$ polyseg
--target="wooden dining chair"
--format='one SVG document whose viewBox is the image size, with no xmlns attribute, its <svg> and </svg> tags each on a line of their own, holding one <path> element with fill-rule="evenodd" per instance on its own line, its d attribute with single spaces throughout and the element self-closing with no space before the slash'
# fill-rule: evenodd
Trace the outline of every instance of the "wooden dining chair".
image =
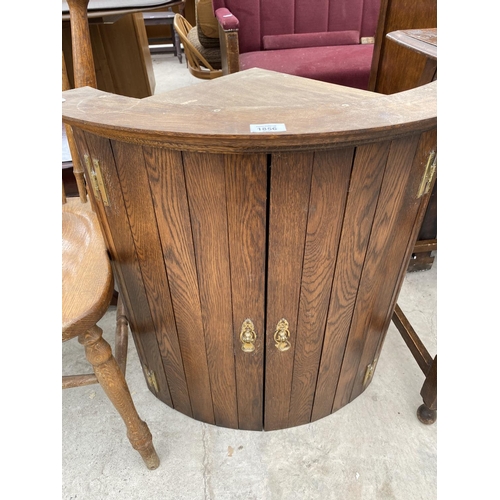
<svg viewBox="0 0 500 500">
<path fill-rule="evenodd" d="M 98 191 L 99 179 L 97 174 L 91 180 L 95 193 L 88 197 L 87 186 L 81 166 L 81 159 L 76 151 L 71 127 L 66 126 L 66 133 L 71 154 L 79 197 L 66 197 L 63 183 L 62 227 L 62 342 L 75 338 L 84 346 L 87 359 L 93 367 L 94 374 L 63 377 L 63 389 L 98 382 L 122 418 L 127 428 L 127 435 L 132 445 L 140 454 L 149 470 L 159 467 L 159 459 L 152 442 L 152 436 L 146 423 L 139 418 L 124 376 L 125 370 L 128 333 L 128 326 L 120 296 L 117 305 L 117 325 L 115 350 L 119 361 L 113 355 L 111 347 L 102 337 L 103 330 L 96 324 L 108 310 L 114 291 L 114 278 L 103 234 L 91 202 Z M 76 86 L 96 86 L 86 14 L 88 0 L 69 0 L 73 39 Z M 69 85 L 63 59 L 63 90 L 67 90 Z"/>
<path fill-rule="evenodd" d="M 222 76 L 221 61 L 221 53 L 219 48 L 204 48 L 199 41 L 197 29 L 192 26 L 182 15 L 176 14 L 174 20 L 174 28 L 180 38 L 183 45 L 188 67 L 190 73 L 197 78 L 204 79 L 213 79 Z"/>
</svg>

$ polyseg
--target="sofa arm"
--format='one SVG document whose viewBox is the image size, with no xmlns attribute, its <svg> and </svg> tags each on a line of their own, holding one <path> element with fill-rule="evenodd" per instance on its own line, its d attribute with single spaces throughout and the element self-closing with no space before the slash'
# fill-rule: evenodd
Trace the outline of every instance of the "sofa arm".
<svg viewBox="0 0 500 500">
<path fill-rule="evenodd" d="M 226 8 L 220 8 L 216 10 L 215 15 L 219 23 L 223 30 L 227 31 L 232 30 L 237 30 L 239 27 L 239 20 Z"/>
<path fill-rule="evenodd" d="M 238 36 L 239 20 L 226 8 L 220 8 L 215 11 L 215 16 L 217 19 L 219 26 L 219 35 L 221 55 L 221 61 L 222 71 L 224 75 L 234 73 L 239 71 L 239 49 Z"/>
</svg>

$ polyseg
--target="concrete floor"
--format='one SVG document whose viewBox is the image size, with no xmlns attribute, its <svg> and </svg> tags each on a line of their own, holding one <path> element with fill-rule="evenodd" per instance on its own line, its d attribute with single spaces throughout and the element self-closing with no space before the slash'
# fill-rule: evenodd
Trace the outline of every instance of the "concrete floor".
<svg viewBox="0 0 500 500">
<path fill-rule="evenodd" d="M 417 421 L 416 410 L 421 403 L 420 391 L 424 377 L 396 329 L 391 323 L 372 384 L 360 397 L 336 413 L 315 423 L 281 431 L 265 432 L 234 431 L 198 422 L 173 410 L 155 398 L 146 386 L 134 344 L 130 342 L 126 377 L 137 409 L 142 419 L 148 423 L 162 465 L 155 471 L 147 470 L 138 454 L 129 444 L 122 421 L 98 385 L 64 390 L 62 394 L 62 499 L 67 500 L 127 499 L 230 500 L 431 500 L 437 498 L 437 424 L 426 426 Z M 399 303 L 433 357 L 436 353 L 436 314 L 437 260 L 430 271 L 407 274 Z M 171 53 L 153 56 L 157 92 L 201 82 L 191 76 L 185 67 Z M 63 373 L 81 373 L 89 370 L 82 348 L 75 339 L 63 345 Z M 115 311 L 112 307 L 100 323 L 106 339 L 113 345 Z"/>
</svg>

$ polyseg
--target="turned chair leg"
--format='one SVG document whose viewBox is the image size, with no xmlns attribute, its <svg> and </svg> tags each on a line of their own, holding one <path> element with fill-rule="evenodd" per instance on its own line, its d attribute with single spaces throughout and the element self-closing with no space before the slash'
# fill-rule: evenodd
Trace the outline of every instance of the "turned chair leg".
<svg viewBox="0 0 500 500">
<path fill-rule="evenodd" d="M 85 349 L 87 359 L 92 365 L 97 378 L 104 391 L 121 416 L 127 428 L 127 436 L 132 445 L 140 454 L 149 469 L 156 469 L 159 465 L 159 459 L 152 442 L 152 436 L 146 423 L 141 420 L 136 410 L 123 374 L 112 354 L 111 347 L 102 337 L 102 331 L 99 327 L 95 326 L 85 333 L 80 335 L 78 339 Z"/>
</svg>

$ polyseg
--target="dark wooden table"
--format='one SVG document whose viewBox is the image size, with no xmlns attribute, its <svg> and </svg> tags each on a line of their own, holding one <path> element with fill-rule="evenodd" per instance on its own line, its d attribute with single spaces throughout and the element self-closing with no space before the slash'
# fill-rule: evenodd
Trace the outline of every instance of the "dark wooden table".
<svg viewBox="0 0 500 500">
<path fill-rule="evenodd" d="M 437 78 L 437 28 L 430 28 L 428 29 L 420 29 L 400 30 L 389 33 L 387 38 L 404 47 L 414 52 L 422 55 L 426 58 L 424 67 L 417 81 L 417 86 L 422 85 Z"/>
</svg>

